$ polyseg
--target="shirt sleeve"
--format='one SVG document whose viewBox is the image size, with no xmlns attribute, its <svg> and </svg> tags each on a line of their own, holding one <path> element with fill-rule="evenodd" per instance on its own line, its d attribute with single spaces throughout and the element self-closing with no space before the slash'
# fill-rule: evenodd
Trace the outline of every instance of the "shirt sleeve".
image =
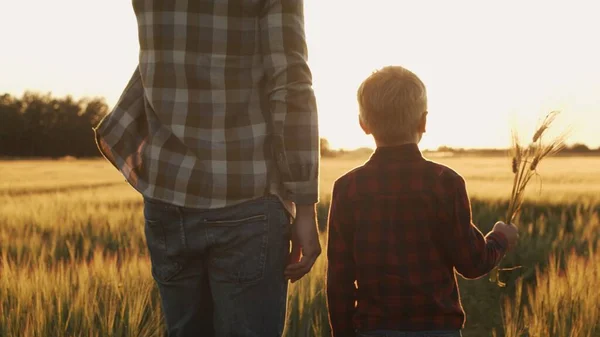
<svg viewBox="0 0 600 337">
<path fill-rule="evenodd" d="M 506 252 L 509 243 L 503 234 L 496 232 L 491 232 L 484 236 L 481 232 L 472 222 L 472 213 L 470 201 L 467 193 L 466 184 L 463 178 L 459 176 L 455 181 L 454 185 L 454 189 L 449 197 L 449 221 L 442 226 L 444 235 L 443 241 L 446 247 L 446 251 L 449 255 L 456 271 L 466 278 L 471 279 L 479 278 L 490 272 L 500 261 Z"/>
<path fill-rule="evenodd" d="M 274 158 L 278 166 L 288 198 L 297 204 L 313 204 L 318 202 L 318 182 L 320 150 L 316 101 L 312 85 L 312 75 L 307 62 L 307 47 L 305 39 L 303 0 L 266 0 L 259 24 L 261 32 L 261 46 L 266 74 L 265 82 L 273 128 L 271 139 Z"/>
<path fill-rule="evenodd" d="M 353 256 L 353 225 L 343 219 L 347 212 L 344 208 L 343 199 L 343 195 L 339 187 L 337 181 L 333 189 L 332 201 L 328 219 L 328 244 L 327 249 L 328 265 L 326 279 L 326 289 L 329 318 L 333 337 L 354 336 L 353 317 L 355 310 L 355 303 L 357 298 L 355 280 L 355 262 Z"/>
</svg>

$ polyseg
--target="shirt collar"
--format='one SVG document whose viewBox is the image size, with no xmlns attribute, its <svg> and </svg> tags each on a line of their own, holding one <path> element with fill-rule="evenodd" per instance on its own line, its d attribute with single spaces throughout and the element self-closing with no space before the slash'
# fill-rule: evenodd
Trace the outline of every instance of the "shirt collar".
<svg viewBox="0 0 600 337">
<path fill-rule="evenodd" d="M 395 146 L 390 146 L 378 147 L 371 156 L 370 161 L 376 161 L 374 162 L 383 161 L 392 161 L 401 160 L 405 162 L 413 161 L 417 161 L 423 159 L 423 157 L 416 143 L 412 143 Z"/>
</svg>

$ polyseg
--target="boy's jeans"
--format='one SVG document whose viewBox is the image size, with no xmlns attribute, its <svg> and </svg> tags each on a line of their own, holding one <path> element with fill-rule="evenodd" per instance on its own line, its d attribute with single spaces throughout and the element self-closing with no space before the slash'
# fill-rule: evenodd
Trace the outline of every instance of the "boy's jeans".
<svg viewBox="0 0 600 337">
<path fill-rule="evenodd" d="M 462 337 L 460 330 L 442 330 L 420 331 L 405 332 L 403 331 L 381 330 L 374 331 L 364 332 L 359 332 L 356 337 Z"/>
<path fill-rule="evenodd" d="M 290 229 L 290 219 L 283 206 L 276 197 L 269 196 L 235 206 L 212 210 L 196 210 L 179 207 L 148 200 L 144 200 L 145 233 L 152 264 L 152 274 L 158 285 L 169 337 L 224 336 L 281 336 L 284 326 L 287 295 L 287 282 L 283 277 L 289 251 Z"/>
</svg>

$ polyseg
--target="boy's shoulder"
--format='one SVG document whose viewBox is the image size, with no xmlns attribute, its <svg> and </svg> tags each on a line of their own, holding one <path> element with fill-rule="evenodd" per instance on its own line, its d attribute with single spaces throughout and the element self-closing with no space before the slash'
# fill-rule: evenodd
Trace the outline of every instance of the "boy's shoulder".
<svg viewBox="0 0 600 337">
<path fill-rule="evenodd" d="M 356 167 L 345 173 L 336 179 L 333 184 L 334 188 L 339 190 L 342 186 L 347 186 L 350 181 L 354 179 L 356 175 L 360 173 L 363 169 L 365 165 L 361 165 L 361 166 Z"/>
<path fill-rule="evenodd" d="M 465 182 L 464 178 L 454 169 L 446 165 L 428 159 L 425 161 L 427 166 L 427 171 L 433 175 L 432 179 L 437 179 L 444 185 L 449 185 L 464 184 Z"/>
<path fill-rule="evenodd" d="M 456 171 L 452 168 L 446 165 L 427 159 L 426 158 L 425 162 L 428 167 L 430 171 L 441 177 L 452 179 L 462 179 L 462 176 Z"/>
<path fill-rule="evenodd" d="M 448 188 L 454 188 L 459 185 L 465 184 L 465 180 L 457 171 L 450 167 L 440 163 L 426 159 L 424 162 L 422 167 L 423 173 L 428 181 L 438 181 L 441 186 Z M 333 189 L 339 192 L 344 191 L 354 182 L 362 179 L 356 179 L 363 175 L 374 175 L 372 167 L 366 164 L 354 168 L 337 178 L 334 182 Z"/>
</svg>

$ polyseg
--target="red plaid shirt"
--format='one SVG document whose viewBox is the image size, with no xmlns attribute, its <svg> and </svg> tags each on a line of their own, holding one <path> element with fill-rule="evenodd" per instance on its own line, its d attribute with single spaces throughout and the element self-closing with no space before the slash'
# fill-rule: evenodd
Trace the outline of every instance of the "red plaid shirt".
<svg viewBox="0 0 600 337">
<path fill-rule="evenodd" d="M 467 278 L 478 278 L 488 273 L 502 258 L 508 246 L 507 237 L 494 231 L 484 236 L 472 222 L 470 204 L 464 179 L 450 168 L 424 159 L 415 143 L 396 147 L 378 148 L 368 162 L 338 179 L 334 185 L 329 220 L 327 294 L 331 325 L 334 336 L 355 336 L 355 331 L 386 329 L 411 331 L 461 329 L 465 320 L 454 270 Z"/>
</svg>

